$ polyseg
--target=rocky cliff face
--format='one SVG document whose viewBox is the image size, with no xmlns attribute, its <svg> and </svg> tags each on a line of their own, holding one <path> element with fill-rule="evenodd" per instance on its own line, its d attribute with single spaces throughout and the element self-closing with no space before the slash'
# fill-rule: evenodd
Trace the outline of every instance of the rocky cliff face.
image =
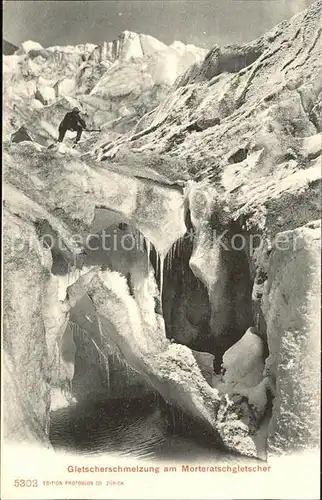
<svg viewBox="0 0 322 500">
<path fill-rule="evenodd" d="M 210 429 L 214 439 L 232 451 L 257 458 L 318 447 L 319 364 L 318 287 L 321 138 L 321 1 L 247 46 L 212 49 L 202 61 L 199 50 L 175 42 L 170 48 L 151 38 L 126 32 L 117 41 L 100 47 L 56 48 L 45 49 L 26 42 L 17 54 L 5 60 L 6 137 L 4 144 L 5 266 L 5 375 L 14 398 L 6 398 L 6 415 L 16 415 L 5 425 L 8 439 L 47 441 L 49 410 L 61 398 L 110 397 L 156 391 L 167 401 Z M 94 124 L 102 125 L 103 134 L 85 137 L 78 150 L 70 149 L 68 137 L 65 144 L 47 150 L 64 111 L 79 102 Z M 57 71 L 62 89 L 78 67 L 78 76 L 63 100 L 54 83 L 39 89 L 41 67 Z M 54 89 L 53 104 L 35 105 L 35 89 L 48 94 Z M 29 140 L 22 133 L 8 138 L 23 125 Z M 113 245 L 104 249 L 104 237 Z M 208 369 L 214 356 L 214 371 Z"/>
</svg>

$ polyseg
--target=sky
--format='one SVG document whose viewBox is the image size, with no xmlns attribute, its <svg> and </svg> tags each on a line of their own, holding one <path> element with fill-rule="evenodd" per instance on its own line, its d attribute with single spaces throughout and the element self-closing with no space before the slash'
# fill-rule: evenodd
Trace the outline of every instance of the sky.
<svg viewBox="0 0 322 500">
<path fill-rule="evenodd" d="M 144 0 L 58 1 L 50 0 L 34 1 L 4 0 L 3 5 L 3 38 L 16 45 L 27 40 L 37 41 L 45 47 L 56 45 L 72 45 L 89 42 L 95 44 L 114 40 L 123 30 L 128 30 L 151 35 L 168 44 L 176 40 L 207 48 L 222 44 L 246 42 L 258 37 L 278 23 L 307 8 L 315 0 Z"/>
</svg>

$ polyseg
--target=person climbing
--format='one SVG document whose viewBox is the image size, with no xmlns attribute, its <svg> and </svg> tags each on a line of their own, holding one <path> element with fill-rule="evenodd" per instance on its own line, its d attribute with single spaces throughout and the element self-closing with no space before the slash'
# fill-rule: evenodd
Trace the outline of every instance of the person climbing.
<svg viewBox="0 0 322 500">
<path fill-rule="evenodd" d="M 62 142 L 65 136 L 67 130 L 73 131 L 77 132 L 75 143 L 76 144 L 78 143 L 82 135 L 82 131 L 86 129 L 86 124 L 84 120 L 79 116 L 80 110 L 76 107 L 72 109 L 72 111 L 67 113 L 62 121 L 59 126 L 59 135 L 58 142 Z"/>
</svg>

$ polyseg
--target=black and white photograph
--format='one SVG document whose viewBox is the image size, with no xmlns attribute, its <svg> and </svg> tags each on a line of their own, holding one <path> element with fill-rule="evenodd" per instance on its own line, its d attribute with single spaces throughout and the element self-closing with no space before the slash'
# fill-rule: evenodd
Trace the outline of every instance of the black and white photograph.
<svg viewBox="0 0 322 500">
<path fill-rule="evenodd" d="M 3 1 L 2 346 L 2 500 L 112 499 L 313 500 L 320 498 L 321 288 L 322 31 L 322 0 L 186 0 Z"/>
</svg>

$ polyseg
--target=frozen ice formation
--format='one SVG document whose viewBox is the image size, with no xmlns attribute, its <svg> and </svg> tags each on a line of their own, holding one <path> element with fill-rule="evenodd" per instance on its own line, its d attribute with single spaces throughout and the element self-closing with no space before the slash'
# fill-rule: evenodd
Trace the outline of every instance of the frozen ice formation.
<svg viewBox="0 0 322 500">
<path fill-rule="evenodd" d="M 321 1 L 254 41 L 242 46 L 213 47 L 209 52 L 176 41 L 170 47 L 152 37 L 126 31 L 110 44 L 44 48 L 35 42 L 26 42 L 12 55 L 4 57 L 4 364 L 5 390 L 4 425 L 7 440 L 36 441 L 50 447 L 48 436 L 50 410 L 71 404 L 77 399 L 128 397 L 157 392 L 165 401 L 206 428 L 214 440 L 232 452 L 259 458 L 317 449 L 319 440 L 319 283 L 321 127 Z M 64 143 L 56 146 L 57 128 L 65 112 L 77 105 L 93 132 L 85 132 L 78 147 L 72 150 L 73 133 L 67 133 Z"/>
</svg>

